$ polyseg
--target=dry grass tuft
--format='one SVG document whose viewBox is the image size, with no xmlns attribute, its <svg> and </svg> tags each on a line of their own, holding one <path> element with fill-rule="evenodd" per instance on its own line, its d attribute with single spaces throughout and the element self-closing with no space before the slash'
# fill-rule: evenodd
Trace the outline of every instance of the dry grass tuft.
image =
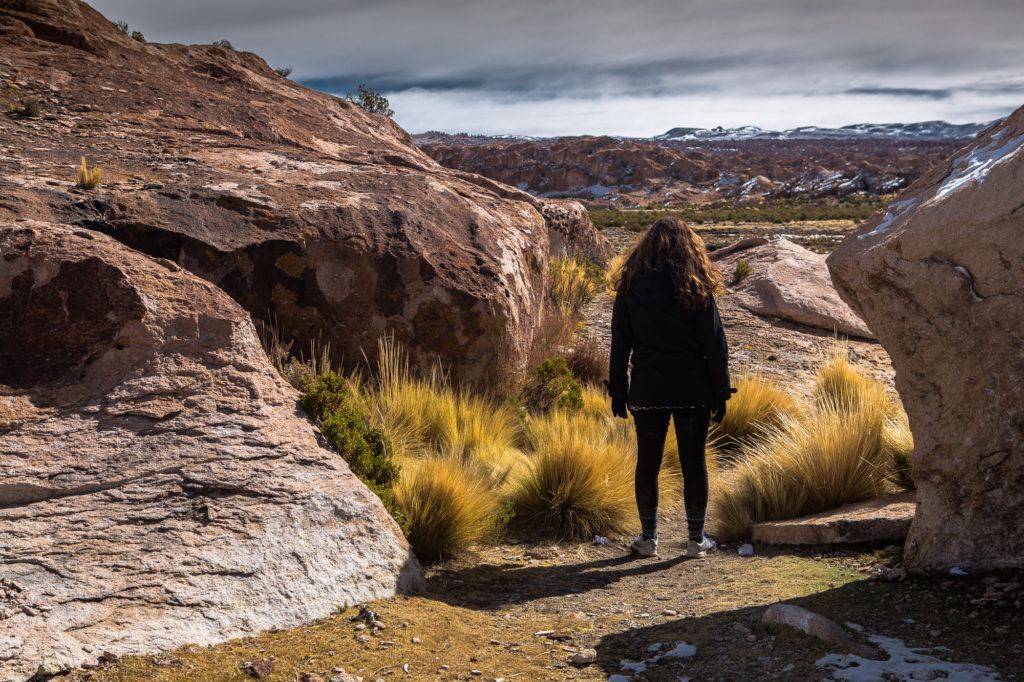
<svg viewBox="0 0 1024 682">
<path fill-rule="evenodd" d="M 578 311 L 593 300 L 602 287 L 604 279 L 604 272 L 600 267 L 587 261 L 576 258 L 565 258 L 559 257 L 551 260 L 549 270 L 548 296 L 557 305 L 567 307 L 571 310 Z"/>
<path fill-rule="evenodd" d="M 737 391 L 728 402 L 725 418 L 721 424 L 713 425 L 711 433 L 723 455 L 728 458 L 736 453 L 743 444 L 764 435 L 766 430 L 777 426 L 788 416 L 794 416 L 801 412 L 800 402 L 772 380 L 758 375 L 740 377 L 736 382 Z"/>
<path fill-rule="evenodd" d="M 80 189 L 90 190 L 94 189 L 102 183 L 103 179 L 103 173 L 101 167 L 95 166 L 90 169 L 84 156 L 83 156 L 76 174 L 76 184 Z"/>
<path fill-rule="evenodd" d="M 493 529 L 499 504 L 499 498 L 492 489 L 491 481 L 487 473 L 462 460 L 454 458 L 437 458 L 418 461 L 403 476 L 394 491 L 395 500 L 406 520 L 408 540 L 418 558 L 428 562 L 453 556 L 480 540 Z"/>
</svg>

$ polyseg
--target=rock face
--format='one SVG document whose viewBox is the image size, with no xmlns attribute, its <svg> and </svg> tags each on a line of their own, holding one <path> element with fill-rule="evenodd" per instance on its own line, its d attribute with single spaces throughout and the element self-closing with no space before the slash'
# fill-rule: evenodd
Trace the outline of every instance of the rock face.
<svg viewBox="0 0 1024 682">
<path fill-rule="evenodd" d="M 915 442 L 914 468 L 919 504 L 904 555 L 917 568 L 959 566 L 969 568 L 1024 567 L 1024 537 L 1020 525 L 1024 509 L 1024 288 L 1024 113 L 1022 108 L 905 192 L 888 210 L 868 221 L 829 257 L 829 266 L 841 294 L 864 317 L 889 352 L 896 370 L 896 385 L 908 413 Z"/>
<path fill-rule="evenodd" d="M 380 503 L 350 472 L 340 456 L 319 444 L 313 427 L 296 409 L 297 396 L 268 363 L 248 314 L 218 289 L 168 261 L 157 262 L 93 231 L 27 220 L 19 224 L 0 223 L 0 533 L 0 681 L 24 680 L 39 672 L 51 675 L 91 661 L 106 651 L 117 655 L 173 648 L 188 642 L 209 643 L 324 617 L 343 604 L 382 598 L 416 587 L 420 571 L 400 531 Z"/>
<path fill-rule="evenodd" d="M 832 284 L 824 255 L 815 253 L 785 239 L 751 239 L 712 253 L 712 257 L 722 271 L 730 288 L 740 305 L 754 313 L 783 319 L 841 334 L 871 339 L 876 338 L 864 323 L 839 296 Z M 732 281 L 736 265 L 742 259 L 750 265 L 750 274 L 738 282 Z"/>
<path fill-rule="evenodd" d="M 614 249 L 608 239 L 595 229 L 589 214 L 585 207 L 580 202 L 564 200 L 547 200 L 542 202 L 541 209 L 548 228 L 552 257 L 578 256 L 602 265 L 606 264 L 613 254 Z"/>
<path fill-rule="evenodd" d="M 851 504 L 829 511 L 794 519 L 759 523 L 754 526 L 752 537 L 753 541 L 761 544 L 790 545 L 885 544 L 901 543 L 906 539 L 916 508 L 914 493 L 908 492 Z"/>
<path fill-rule="evenodd" d="M 38 99 L 39 118 L 0 117 L 0 137 L 3 141 L 0 219 L 30 218 L 73 224 L 108 234 L 138 250 L 170 260 L 218 285 L 257 318 L 273 321 L 301 350 L 314 338 L 331 344 L 335 357 L 353 363 L 375 354 L 379 336 L 393 334 L 422 366 L 442 360 L 457 379 L 481 380 L 502 365 L 523 363 L 540 316 L 550 243 L 538 200 L 525 193 L 478 176 L 441 167 L 417 149 L 407 134 L 389 119 L 367 114 L 354 105 L 283 79 L 257 56 L 215 46 L 154 45 L 132 40 L 79 0 L 27 0 L 0 4 L 0 89 L 9 100 Z M 104 170 L 104 184 L 90 192 L 74 189 L 75 170 L 83 153 Z"/>
</svg>

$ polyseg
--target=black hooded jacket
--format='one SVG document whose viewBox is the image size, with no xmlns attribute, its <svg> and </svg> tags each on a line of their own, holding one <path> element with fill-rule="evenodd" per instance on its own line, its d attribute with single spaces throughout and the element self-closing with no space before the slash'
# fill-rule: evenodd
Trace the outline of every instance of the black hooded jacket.
<svg viewBox="0 0 1024 682">
<path fill-rule="evenodd" d="M 625 398 L 631 407 L 672 408 L 705 405 L 710 407 L 729 398 L 730 390 L 727 342 L 714 298 L 710 297 L 706 307 L 696 309 L 676 300 L 668 273 L 656 271 L 636 274 L 627 293 L 616 296 L 613 310 L 609 381 L 609 391 L 612 398 Z M 626 375 L 631 359 L 632 363 L 631 377 Z"/>
</svg>

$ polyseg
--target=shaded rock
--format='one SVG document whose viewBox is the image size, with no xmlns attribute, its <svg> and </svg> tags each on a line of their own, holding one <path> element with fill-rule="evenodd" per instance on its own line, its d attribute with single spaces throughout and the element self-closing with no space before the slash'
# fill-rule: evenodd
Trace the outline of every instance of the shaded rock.
<svg viewBox="0 0 1024 682">
<path fill-rule="evenodd" d="M 725 275 L 731 293 L 743 307 L 757 314 L 779 318 L 841 334 L 871 339 L 875 337 L 864 323 L 839 296 L 832 284 L 826 264 L 826 256 L 815 253 L 783 238 L 763 240 L 757 238 L 743 241 L 750 245 L 746 248 L 728 247 L 712 253 L 712 258 Z M 736 263 L 742 259 L 749 263 L 752 272 L 739 282 L 731 282 Z"/>
<path fill-rule="evenodd" d="M 247 313 L 216 287 L 170 264 L 161 264 L 101 234 L 57 224 L 28 221 L 18 225 L 0 224 L 0 468 L 0 569 L 0 600 L 34 608 L 14 610 L 0 622 L 0 681 L 23 680 L 41 670 L 50 675 L 96 658 L 171 649 L 187 643 L 203 644 L 299 624 L 331 614 L 339 604 L 367 602 L 418 586 L 419 569 L 399 529 L 376 498 L 352 475 L 339 455 L 321 446 L 310 422 L 297 412 L 297 394 L 270 366 Z"/>
<path fill-rule="evenodd" d="M 574 256 L 581 257 L 604 266 L 612 256 L 614 250 L 610 242 L 594 226 L 586 208 L 580 202 L 565 200 L 546 200 L 542 202 L 541 210 L 547 225 L 551 247 L 551 256 Z"/>
<path fill-rule="evenodd" d="M 795 605 L 779 603 L 768 607 L 762 617 L 762 622 L 769 626 L 777 626 L 792 628 L 840 648 L 847 652 L 865 656 L 872 656 L 877 652 L 871 647 L 856 640 L 849 632 L 833 621 L 821 615 Z"/>
<path fill-rule="evenodd" d="M 1024 566 L 1024 535 L 1019 530 L 1024 507 L 1024 358 L 1024 239 L 1024 109 L 1020 109 L 911 187 L 885 211 L 869 220 L 831 255 L 828 263 L 840 293 L 868 322 L 890 354 L 896 371 L 896 385 L 907 411 L 915 440 L 914 467 L 919 506 L 906 544 L 905 559 L 914 568 L 961 566 L 970 570 Z"/>
<path fill-rule="evenodd" d="M 28 123 L 2 116 L 0 134 L 11 145 L 0 188 L 7 200 L 0 206 L 0 219 L 31 218 L 68 223 L 103 232 L 151 256 L 168 259 L 218 285 L 258 319 L 272 321 L 302 350 L 314 339 L 329 343 L 336 358 L 353 365 L 376 355 L 378 338 L 390 333 L 407 347 L 415 364 L 432 367 L 440 360 L 452 369 L 453 378 L 475 381 L 524 363 L 541 315 L 550 233 L 536 198 L 494 181 L 441 167 L 421 152 L 394 122 L 279 76 L 257 55 L 211 46 L 158 45 L 131 40 L 90 7 L 75 0 L 24 3 L 24 12 L 0 7 L 0 50 L 12 70 L 33 83 L 74 84 L 55 93 L 54 119 Z M 80 150 L 90 150 L 89 162 L 107 170 L 105 183 L 88 192 L 72 187 Z M 599 236 L 577 223 L 570 241 L 599 243 Z M 15 24 L 32 26 L 33 34 L 2 30 Z"/>
<path fill-rule="evenodd" d="M 753 540 L 758 543 L 780 545 L 880 544 L 905 541 L 916 510 L 915 496 L 913 492 L 909 492 L 846 505 L 833 510 L 790 520 L 764 522 L 754 525 Z"/>
</svg>

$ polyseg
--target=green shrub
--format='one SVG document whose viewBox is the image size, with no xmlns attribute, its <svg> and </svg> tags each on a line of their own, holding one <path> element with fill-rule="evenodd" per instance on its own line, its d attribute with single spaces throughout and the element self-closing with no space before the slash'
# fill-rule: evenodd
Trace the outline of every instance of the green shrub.
<svg viewBox="0 0 1024 682">
<path fill-rule="evenodd" d="M 120 21 L 115 22 L 115 26 L 122 34 L 127 35 L 129 34 L 129 26 L 127 22 L 122 20 L 118 20 Z"/>
<path fill-rule="evenodd" d="M 225 39 L 221 39 L 211 44 L 229 50 L 233 50 L 235 49 L 233 45 L 229 40 Z"/>
<path fill-rule="evenodd" d="M 400 468 L 393 458 L 393 450 L 390 439 L 382 429 L 373 427 L 367 414 L 361 409 L 348 380 L 335 372 L 329 371 L 317 376 L 307 375 L 303 382 L 303 391 L 301 402 L 303 409 L 319 423 L 322 435 L 345 459 L 353 473 L 379 497 L 389 512 L 404 526 L 404 518 L 396 504 L 391 488 L 398 480 Z"/>
<path fill-rule="evenodd" d="M 381 94 L 364 84 L 360 84 L 357 89 L 357 93 L 354 97 L 350 91 L 346 96 L 346 100 L 355 104 L 369 113 L 383 115 L 389 117 L 394 117 L 394 112 L 390 107 L 389 100 Z"/>
<path fill-rule="evenodd" d="M 577 382 L 564 357 L 549 358 L 530 371 L 523 393 L 522 399 L 528 409 L 534 412 L 546 413 L 554 409 L 559 409 L 571 412 L 578 412 L 583 406 L 583 392 L 581 384 Z"/>
<path fill-rule="evenodd" d="M 139 42 L 144 43 L 146 42 L 146 38 L 142 32 L 137 30 L 131 31 L 131 38 Z"/>
<path fill-rule="evenodd" d="M 280 76 L 284 78 L 288 78 L 293 72 L 293 68 L 289 66 L 287 67 L 278 67 L 273 70 Z"/>
<path fill-rule="evenodd" d="M 738 284 L 751 274 L 752 269 L 748 260 L 746 259 L 739 259 L 735 266 L 732 278 L 732 284 L 734 285 Z"/>
</svg>

